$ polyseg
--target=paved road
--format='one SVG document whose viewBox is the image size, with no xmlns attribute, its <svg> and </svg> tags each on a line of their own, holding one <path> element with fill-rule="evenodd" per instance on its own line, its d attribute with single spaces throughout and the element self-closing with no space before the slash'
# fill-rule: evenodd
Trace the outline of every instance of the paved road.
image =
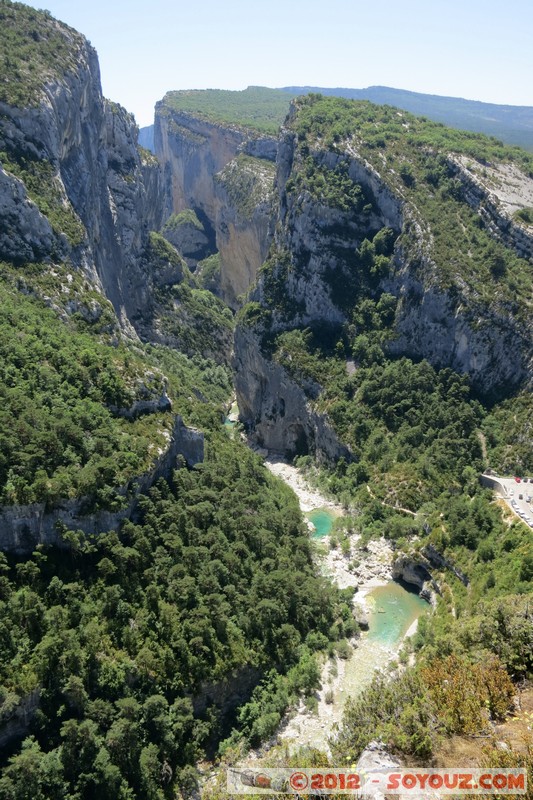
<svg viewBox="0 0 533 800">
<path fill-rule="evenodd" d="M 495 488 L 506 502 L 513 512 L 533 528 L 533 481 L 529 477 L 521 479 L 520 484 L 514 478 L 500 477 L 495 475 L 485 476 L 496 484 Z"/>
</svg>

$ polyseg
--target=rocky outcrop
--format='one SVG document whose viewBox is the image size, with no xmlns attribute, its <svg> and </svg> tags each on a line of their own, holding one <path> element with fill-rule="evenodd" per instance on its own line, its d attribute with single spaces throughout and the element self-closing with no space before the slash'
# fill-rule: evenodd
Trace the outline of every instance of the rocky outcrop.
<svg viewBox="0 0 533 800">
<path fill-rule="evenodd" d="M 28 197 L 23 182 L 0 168 L 0 259 L 18 264 L 27 261 L 33 262 L 38 261 L 50 255 L 56 245 L 60 245 L 55 236 L 49 222 L 36 206 Z"/>
<path fill-rule="evenodd" d="M 478 213 L 493 236 L 508 247 L 515 250 L 518 256 L 527 259 L 533 259 L 533 229 L 514 220 L 511 215 L 512 210 L 533 206 L 533 179 L 524 175 L 515 165 L 507 164 L 499 167 L 479 164 L 471 159 L 458 156 L 448 156 L 448 164 L 452 175 L 461 181 L 464 199 Z"/>
<path fill-rule="evenodd" d="M 237 309 L 246 293 L 254 281 L 261 266 L 266 258 L 271 240 L 271 227 L 275 166 L 263 158 L 239 156 L 231 161 L 215 178 L 216 219 L 215 223 L 217 248 L 220 254 L 221 281 L 220 294 L 232 308 Z M 261 152 L 260 147 L 253 150 Z"/>
<path fill-rule="evenodd" d="M 56 508 L 47 509 L 44 503 L 0 507 L 0 551 L 22 554 L 30 553 L 40 544 L 68 547 L 61 534 L 61 529 L 78 530 L 90 535 L 116 528 L 123 519 L 134 517 L 140 495 L 144 493 L 160 478 L 170 478 L 173 469 L 178 466 L 178 456 L 182 457 L 188 466 L 192 466 L 203 461 L 204 443 L 203 433 L 185 426 L 180 416 L 176 416 L 167 448 L 157 459 L 152 469 L 118 490 L 124 501 L 123 509 L 113 512 L 103 510 L 87 513 L 87 499 L 63 500 Z"/>
<path fill-rule="evenodd" d="M 172 406 L 170 399 L 165 390 L 159 397 L 146 399 L 142 399 L 135 401 L 129 408 L 119 408 L 115 406 L 110 406 L 110 409 L 113 414 L 128 419 L 133 419 L 146 414 L 169 411 Z"/>
<path fill-rule="evenodd" d="M 313 410 L 305 392 L 287 373 L 281 366 L 265 358 L 261 351 L 260 340 L 254 331 L 244 326 L 238 326 L 235 337 L 235 386 L 241 418 L 246 424 L 258 446 L 291 456 L 313 453 L 319 461 L 332 461 L 341 457 L 350 458 L 349 449 L 340 443 L 325 415 L 320 414 Z"/>
<path fill-rule="evenodd" d="M 380 740 L 373 740 L 367 745 L 357 761 L 356 770 L 361 776 L 366 776 L 372 773 L 378 773 L 394 771 L 402 767 L 402 762 L 389 752 L 384 742 Z M 374 787 L 370 787 L 366 793 L 361 793 L 360 797 L 370 800 L 383 800 L 387 795 L 379 788 Z"/>
<path fill-rule="evenodd" d="M 460 570 L 448 559 L 441 553 L 430 543 L 427 543 L 421 550 L 422 555 L 428 560 L 432 567 L 442 570 L 447 569 L 451 571 L 465 586 L 469 586 L 469 580 L 467 575 Z"/>
<path fill-rule="evenodd" d="M 352 615 L 355 621 L 361 630 L 366 631 L 369 629 L 369 618 L 368 611 L 358 603 L 354 603 L 352 609 Z"/>
<path fill-rule="evenodd" d="M 29 694 L 21 699 L 16 695 L 12 695 L 6 699 L 11 702 L 6 703 L 6 700 L 0 707 L 0 749 L 5 747 L 15 740 L 23 738 L 26 734 L 39 706 L 40 698 L 40 688 L 37 688 Z"/>
<path fill-rule="evenodd" d="M 365 748 L 358 760 L 357 765 L 357 771 L 363 774 L 366 772 L 388 770 L 393 770 L 402 766 L 402 762 L 397 758 L 389 753 L 383 741 L 379 740 L 372 740 Z"/>
<path fill-rule="evenodd" d="M 436 594 L 441 595 L 440 587 L 431 575 L 429 562 L 419 555 L 415 556 L 402 555 L 393 562 L 392 569 L 392 576 L 393 580 L 405 583 L 416 588 L 420 596 L 429 602 L 434 602 Z"/>
<path fill-rule="evenodd" d="M 201 222 L 192 210 L 186 210 L 185 214 L 172 215 L 166 222 L 162 230 L 164 236 L 179 252 L 185 260 L 188 266 L 195 268 L 199 261 L 212 254 L 214 247 Z"/>
<path fill-rule="evenodd" d="M 191 697 L 195 715 L 202 715 L 213 705 L 223 717 L 248 700 L 263 675 L 262 671 L 256 667 L 247 665 L 230 673 L 221 681 L 202 684 L 199 691 Z"/>
<path fill-rule="evenodd" d="M 409 261 L 404 259 L 400 248 L 395 255 L 396 270 L 392 279 L 385 280 L 382 288 L 399 298 L 394 338 L 387 346 L 387 352 L 393 356 L 406 355 L 417 360 L 425 357 L 435 368 L 450 367 L 458 372 L 469 375 L 476 389 L 484 394 L 498 396 L 522 384 L 530 382 L 533 371 L 533 357 L 529 332 L 514 319 L 511 311 L 489 309 L 479 301 L 463 302 L 461 297 L 445 291 L 433 282 L 429 284 L 412 272 Z"/>
</svg>

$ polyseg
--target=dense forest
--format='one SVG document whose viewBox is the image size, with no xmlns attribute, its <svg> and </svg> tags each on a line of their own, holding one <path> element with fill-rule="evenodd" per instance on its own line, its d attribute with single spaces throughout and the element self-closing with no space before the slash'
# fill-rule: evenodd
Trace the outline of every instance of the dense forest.
<svg viewBox="0 0 533 800">
<path fill-rule="evenodd" d="M 175 786 L 191 780 L 190 767 L 209 742 L 221 737 L 228 725 L 215 705 L 207 706 L 199 717 L 194 715 L 195 699 L 229 674 L 245 678 L 276 668 L 284 679 L 277 711 L 248 708 L 249 739 L 253 742 L 275 727 L 290 696 L 315 689 L 319 675 L 312 655 L 318 645 L 353 632 L 349 609 L 332 587 L 314 575 L 309 541 L 294 497 L 267 474 L 257 457 L 231 440 L 224 431 L 213 431 L 209 438 L 207 460 L 194 471 L 177 470 L 170 485 L 162 480 L 142 502 L 140 521 L 91 539 L 72 532 L 68 554 L 40 546 L 30 558 L 2 558 L 1 713 L 6 718 L 20 699 L 39 687 L 41 700 L 31 737 L 25 740 L 21 752 L 11 758 L 0 781 L 0 798 L 174 797 Z"/>
</svg>

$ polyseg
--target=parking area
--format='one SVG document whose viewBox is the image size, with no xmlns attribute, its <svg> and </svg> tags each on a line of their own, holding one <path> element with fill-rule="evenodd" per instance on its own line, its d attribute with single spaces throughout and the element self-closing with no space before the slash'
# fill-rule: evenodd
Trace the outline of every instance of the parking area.
<svg viewBox="0 0 533 800">
<path fill-rule="evenodd" d="M 500 494 L 507 503 L 513 512 L 523 520 L 528 525 L 533 528 L 533 477 L 500 477 L 493 474 L 491 477 L 494 482 L 500 485 L 502 490 Z"/>
</svg>

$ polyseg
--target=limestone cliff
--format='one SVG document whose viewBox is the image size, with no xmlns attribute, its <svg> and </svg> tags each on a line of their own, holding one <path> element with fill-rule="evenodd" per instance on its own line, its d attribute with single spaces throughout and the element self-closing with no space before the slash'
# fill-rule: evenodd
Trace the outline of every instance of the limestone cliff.
<svg viewBox="0 0 533 800">
<path fill-rule="evenodd" d="M 10 261 L 67 261 L 83 271 L 84 275 L 110 299 L 125 328 L 129 328 L 129 319 L 143 304 L 143 277 L 139 270 L 140 258 L 149 230 L 160 227 L 162 215 L 159 165 L 150 154 L 140 152 L 137 146 L 138 129 L 132 116 L 119 106 L 104 100 L 101 90 L 99 67 L 96 52 L 82 36 L 49 18 L 40 21 L 41 25 L 52 26 L 62 45 L 68 48 L 69 57 L 60 74 L 50 74 L 47 81 L 36 87 L 32 102 L 24 107 L 0 101 L 0 205 L 3 221 L 0 236 L 0 258 Z"/>
<path fill-rule="evenodd" d="M 154 137 L 156 154 L 162 165 L 164 177 L 165 218 L 190 208 L 198 215 L 208 236 L 212 236 L 220 253 L 221 281 L 221 293 L 224 300 L 236 308 L 238 297 L 249 289 L 264 259 L 269 245 L 270 203 L 277 146 L 276 139 L 249 128 L 216 121 L 174 108 L 172 102 L 173 93 L 169 93 L 156 107 Z"/>
<path fill-rule="evenodd" d="M 232 308 L 238 308 L 241 298 L 254 282 L 259 268 L 266 258 L 271 239 L 270 226 L 272 212 L 275 165 L 268 160 L 240 154 L 215 176 L 216 222 L 217 247 L 220 253 L 221 269 L 221 294 Z"/>
<path fill-rule="evenodd" d="M 111 380 L 124 380 L 131 388 L 131 406 L 122 408 L 130 393 L 110 395 L 106 406 L 115 416 L 132 419 L 142 414 L 160 415 L 170 410 L 171 402 L 166 394 L 167 380 L 157 368 L 157 397 L 141 376 L 156 378 L 152 370 L 143 367 L 143 351 L 124 339 L 153 340 L 161 295 L 183 281 L 185 267 L 176 251 L 154 232 L 162 223 L 161 173 L 156 157 L 138 147 L 138 128 L 131 113 L 102 97 L 97 54 L 83 36 L 45 13 L 7 2 L 2 7 L 2 27 L 13 46 L 5 65 L 0 88 L 0 261 L 9 297 L 12 291 L 17 310 L 25 307 L 17 295 L 37 296 L 66 323 L 82 359 L 85 349 L 79 330 L 88 335 L 88 347 L 103 345 L 109 348 Z M 159 476 L 169 477 L 179 454 L 193 465 L 203 458 L 203 436 L 185 426 L 178 415 L 163 445 L 163 426 L 158 427 L 159 445 L 139 467 L 148 471 L 132 478 L 133 470 L 120 480 L 129 483 L 116 489 L 123 502 L 120 511 L 93 510 L 110 507 L 62 488 L 55 502 L 31 502 L 37 495 L 17 496 L 0 509 L 0 550 L 30 553 L 38 542 L 61 544 L 58 522 L 93 534 L 110 528 L 135 512 L 139 493 L 146 491 Z M 23 337 L 29 326 L 14 313 L 14 330 Z M 133 358 L 113 358 L 122 346 L 132 348 Z M 85 397 L 92 395 L 89 381 L 81 387 Z M 51 475 L 59 466 L 53 462 L 47 466 Z M 32 390 L 21 390 L 32 401 Z"/>
<path fill-rule="evenodd" d="M 499 397 L 521 386 L 530 386 L 533 376 L 532 324 L 527 313 L 529 283 L 518 296 L 510 270 L 529 272 L 533 249 L 530 229 L 515 223 L 495 201 L 481 180 L 470 177 L 459 159 L 414 151 L 412 164 L 422 157 L 428 189 L 408 163 L 384 156 L 354 128 L 343 140 L 330 134 L 321 117 L 320 135 L 308 134 L 299 119 L 305 100 L 293 107 L 278 147 L 276 209 L 272 226 L 275 231 L 271 252 L 249 297 L 250 303 L 237 328 L 235 340 L 236 393 L 243 418 L 263 446 L 292 453 L 303 448 L 329 459 L 341 453 L 328 443 L 333 435 L 325 418 L 321 422 L 321 434 L 316 433 L 316 400 L 321 386 L 306 387 L 276 361 L 276 341 L 280 332 L 308 328 L 320 335 L 347 342 L 366 330 L 354 312 L 365 298 L 376 303 L 385 292 L 395 307 L 383 345 L 389 356 L 406 355 L 469 375 L 475 388 L 482 394 Z M 435 200 L 432 158 L 440 170 L 443 223 L 431 216 L 428 205 Z M 493 241 L 514 249 L 521 258 L 510 256 Z M 460 226 L 450 237 L 445 226 Z M 301 397 L 296 411 L 293 396 L 303 392 Z M 482 255 L 472 253 L 476 241 Z M 469 243 L 466 224 L 473 226 Z M 456 222 L 462 213 L 467 224 Z"/>
<path fill-rule="evenodd" d="M 281 366 L 266 358 L 261 351 L 256 332 L 246 325 L 241 324 L 237 328 L 235 338 L 235 384 L 241 418 L 253 432 L 255 439 L 260 446 L 293 457 L 311 452 L 321 461 L 331 461 L 343 456 L 349 459 L 349 451 L 338 439 L 328 422 L 326 416 L 315 411 L 305 390 L 294 381 Z"/>
</svg>

